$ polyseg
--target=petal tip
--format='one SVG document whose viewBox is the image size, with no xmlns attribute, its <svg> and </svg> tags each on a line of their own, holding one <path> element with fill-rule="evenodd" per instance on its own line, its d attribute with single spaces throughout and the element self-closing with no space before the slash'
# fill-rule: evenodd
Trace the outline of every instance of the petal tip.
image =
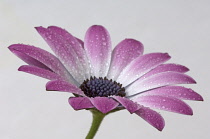
<svg viewBox="0 0 210 139">
<path fill-rule="evenodd" d="M 197 95 L 194 97 L 194 100 L 199 101 L 204 101 L 203 97 L 199 94 L 193 91 L 193 92 Z M 191 90 L 193 89 L 189 89 Z M 191 91 L 191 92 L 192 92 L 192 91 Z"/>
<path fill-rule="evenodd" d="M 47 82 L 47 83 L 45 87 L 46 87 L 46 91 L 55 91 L 57 90 L 53 89 L 53 85 L 52 84 L 56 81 L 51 81 Z"/>
<path fill-rule="evenodd" d="M 158 131 L 162 132 L 165 126 L 165 122 L 164 121 L 162 125 L 159 125 L 159 124 L 155 127 Z"/>
<path fill-rule="evenodd" d="M 94 31 L 93 32 L 97 31 L 98 32 L 103 31 L 101 32 L 106 31 L 107 32 L 106 28 L 101 25 L 91 25 L 93 26 L 89 27 L 88 31 L 92 31 L 90 32 Z"/>
<path fill-rule="evenodd" d="M 190 70 L 188 67 L 184 66 L 183 67 L 185 70 L 185 72 L 191 71 Z"/>
<path fill-rule="evenodd" d="M 196 84 L 198 83 L 194 80 L 196 79 L 194 79 L 188 75 L 184 74 L 188 81 L 187 80 L 187 84 Z"/>
<path fill-rule="evenodd" d="M 11 44 L 13 45 L 8 46 L 8 48 L 11 52 L 15 51 L 16 44 Z"/>
<path fill-rule="evenodd" d="M 54 80 L 47 82 L 45 88 L 46 86 L 46 91 L 57 91 L 60 89 L 55 87 L 57 87 L 57 84 L 55 84 L 59 81 L 57 80 Z"/>
<path fill-rule="evenodd" d="M 44 28 L 43 26 L 42 26 L 33 27 L 36 29 L 37 30 Z"/>
<path fill-rule="evenodd" d="M 23 71 L 23 70 L 25 66 L 23 65 L 19 67 L 18 70 L 19 71 Z"/>
<path fill-rule="evenodd" d="M 192 78 L 191 77 L 191 81 L 193 84 L 197 84 L 197 82 Z"/>
<path fill-rule="evenodd" d="M 102 28 L 100 27 L 105 28 L 101 25 L 93 25 L 89 28 Z"/>
<path fill-rule="evenodd" d="M 170 53 L 165 53 L 166 57 L 169 59 L 172 57 L 168 54 Z"/>
<path fill-rule="evenodd" d="M 190 108 L 189 111 L 188 111 L 185 113 L 184 114 L 192 116 L 193 114 L 193 110 L 189 107 Z"/>
<path fill-rule="evenodd" d="M 44 32 L 43 31 L 47 28 L 45 28 L 41 26 L 37 26 L 39 27 L 34 27 L 38 33 Z"/>
<path fill-rule="evenodd" d="M 203 97 L 200 95 L 200 97 L 198 101 L 204 101 Z"/>
<path fill-rule="evenodd" d="M 142 42 L 139 41 L 132 38 L 126 38 L 122 41 L 127 41 L 133 43 L 134 42 L 140 45 L 137 46 L 142 47 L 142 49 L 144 49 L 143 46 L 144 47 Z"/>
</svg>

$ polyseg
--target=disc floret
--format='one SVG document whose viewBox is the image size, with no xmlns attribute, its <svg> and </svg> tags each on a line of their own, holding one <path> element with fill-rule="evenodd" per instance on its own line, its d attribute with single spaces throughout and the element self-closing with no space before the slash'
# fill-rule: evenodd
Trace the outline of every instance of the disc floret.
<svg viewBox="0 0 210 139">
<path fill-rule="evenodd" d="M 116 82 L 111 79 L 110 80 L 105 77 L 104 78 L 102 77 L 97 78 L 95 77 L 91 77 L 90 79 L 86 79 L 80 86 L 81 90 L 89 97 L 106 97 L 115 95 L 116 96 L 120 96 L 124 97 L 126 95 L 125 92 L 125 88 L 121 86 L 123 85 L 121 84 Z"/>
</svg>

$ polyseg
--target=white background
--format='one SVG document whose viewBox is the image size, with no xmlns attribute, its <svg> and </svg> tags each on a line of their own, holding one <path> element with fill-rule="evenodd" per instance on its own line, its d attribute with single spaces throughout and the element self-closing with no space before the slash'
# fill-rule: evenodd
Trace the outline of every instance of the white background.
<svg viewBox="0 0 210 139">
<path fill-rule="evenodd" d="M 34 29 L 35 26 L 43 26 L 56 25 L 64 28 L 76 36 L 82 39 L 88 27 L 94 24 L 99 24 L 105 26 L 109 31 L 112 37 L 113 47 L 120 41 L 125 38 L 134 38 L 141 41 L 145 47 L 145 53 L 156 52 L 168 52 L 173 58 L 169 61 L 185 65 L 192 70 L 187 73 L 197 81 L 197 85 L 187 85 L 203 96 L 206 101 L 200 102 L 186 101 L 194 110 L 194 116 L 188 116 L 162 111 L 160 111 L 166 122 L 166 126 L 162 132 L 158 131 L 135 114 L 132 115 L 125 111 L 118 112 L 107 116 L 103 122 L 101 127 L 95 138 L 102 139 L 173 139 L 208 139 L 210 136 L 210 83 L 210 48 L 210 0 L 149 0 L 145 1 L 141 0 L 108 0 L 104 1 L 94 0 L 58 0 L 35 0 L 31 1 L 23 0 L 1 0 L 0 3 L 0 139 L 83 139 L 88 131 L 92 119 L 91 114 L 87 111 L 74 111 L 69 105 L 67 101 L 70 94 L 59 92 L 45 92 L 45 86 L 46 80 L 29 74 L 18 72 L 17 68 L 25 63 L 11 53 L 7 48 L 11 44 L 18 43 L 31 44 L 49 50 L 47 45 Z"/>
</svg>

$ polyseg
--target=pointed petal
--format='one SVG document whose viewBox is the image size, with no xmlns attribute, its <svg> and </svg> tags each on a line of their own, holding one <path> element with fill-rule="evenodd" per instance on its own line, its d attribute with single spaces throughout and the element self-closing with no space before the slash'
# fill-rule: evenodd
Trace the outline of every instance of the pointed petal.
<svg viewBox="0 0 210 139">
<path fill-rule="evenodd" d="M 69 104 L 75 109 L 73 110 L 78 110 L 92 108 L 94 107 L 91 102 L 87 97 L 70 97 L 69 100 Z"/>
<path fill-rule="evenodd" d="M 84 46 L 85 49 L 88 57 L 90 61 L 92 72 L 92 76 L 101 77 L 105 77 L 107 74 L 109 68 L 111 57 L 111 42 L 109 34 L 107 30 L 103 27 L 98 25 L 93 25 L 95 26 L 91 26 L 86 33 L 85 37 Z"/>
<path fill-rule="evenodd" d="M 132 39 L 126 39 L 122 41 L 114 48 L 112 54 L 111 62 L 107 78 L 115 80 L 119 75 L 122 70 L 133 60 L 139 56 L 143 54 L 143 44 L 140 42 L 136 40 Z"/>
<path fill-rule="evenodd" d="M 148 107 L 155 108 L 172 112 L 188 115 L 193 115 L 193 112 L 189 105 L 188 105 L 184 102 L 176 98 L 163 96 L 159 96 L 155 95 L 156 96 L 143 96 L 133 99 L 133 101 L 134 101 L 141 105 Z"/>
<path fill-rule="evenodd" d="M 165 62 L 170 59 L 170 56 L 166 53 L 151 53 L 139 57 L 132 61 L 120 74 L 117 80 L 117 82 L 119 82 L 125 86 L 129 85 L 131 83 L 143 75 L 156 67 L 161 64 Z"/>
<path fill-rule="evenodd" d="M 116 96 L 111 96 L 115 99 L 121 104 L 131 113 L 133 113 L 139 109 L 139 105 L 131 100 L 128 99 L 124 97 Z"/>
<path fill-rule="evenodd" d="M 128 96 L 135 95 L 137 93 L 145 91 L 156 88 L 169 85 L 178 84 L 191 84 L 196 83 L 194 79 L 193 79 L 189 76 L 181 73 L 175 72 L 162 72 L 164 73 L 157 74 L 148 78 L 144 79 L 140 79 L 136 81 L 127 88 Z"/>
<path fill-rule="evenodd" d="M 19 52 L 29 56 L 30 57 L 31 57 L 42 63 L 50 69 L 67 80 L 71 82 L 76 84 L 76 83 L 69 73 L 65 68 L 63 65 L 55 56 L 48 52 L 44 50 L 37 47 L 32 46 L 28 45 L 20 44 L 14 44 L 8 47 L 12 51 L 19 51 Z"/>
<path fill-rule="evenodd" d="M 142 78 L 148 78 L 150 76 L 163 72 L 173 71 L 176 72 L 184 73 L 190 70 L 186 67 L 182 65 L 174 64 L 163 64 L 159 66 L 147 73 L 140 78 L 144 79 Z"/>
<path fill-rule="evenodd" d="M 141 95 L 152 95 L 169 96 L 174 97 L 180 99 L 192 100 L 203 101 L 203 100 L 202 96 L 197 93 L 191 89 L 190 88 L 186 88 L 181 86 L 164 86 L 166 87 L 162 87 L 147 91 L 141 94 L 136 96 L 137 97 Z"/>
<path fill-rule="evenodd" d="M 51 71 L 37 67 L 29 65 L 24 65 L 18 68 L 20 69 L 17 70 L 32 74 L 38 76 L 51 80 L 62 80 L 62 77 Z"/>
<path fill-rule="evenodd" d="M 95 98 L 90 98 L 90 100 L 95 107 L 100 111 L 103 113 L 107 113 L 112 110 L 116 108 L 116 107 L 120 104 L 111 98 L 105 97 L 93 97 Z"/>
<path fill-rule="evenodd" d="M 158 113 L 148 108 L 144 107 L 141 108 L 137 111 L 135 113 L 146 121 L 151 125 L 160 131 L 162 131 L 165 125 L 165 123 L 163 117 Z"/>
<path fill-rule="evenodd" d="M 31 65 L 42 68 L 48 70 L 52 71 L 50 69 L 42 63 L 35 59 L 26 54 L 19 52 L 21 51 L 16 51 L 15 49 L 11 49 L 10 47 L 8 48 L 18 57 L 28 64 Z"/>
<path fill-rule="evenodd" d="M 85 79 L 90 77 L 90 70 L 87 58 L 84 50 L 81 45 L 78 41 L 78 39 L 77 39 L 65 30 L 55 26 L 51 26 L 47 28 L 40 27 L 36 27 L 36 29 L 39 33 L 45 40 L 52 49 L 57 56 L 61 61 L 67 69 L 72 75 L 79 83 L 82 83 Z"/>
<path fill-rule="evenodd" d="M 82 90 L 80 89 L 76 86 L 65 81 L 59 80 L 55 80 L 53 81 L 49 81 L 46 85 L 46 90 L 49 91 L 55 91 L 68 92 L 83 96 L 85 96 Z"/>
<path fill-rule="evenodd" d="M 84 50 L 84 42 L 80 39 L 75 37 L 82 47 Z"/>
</svg>

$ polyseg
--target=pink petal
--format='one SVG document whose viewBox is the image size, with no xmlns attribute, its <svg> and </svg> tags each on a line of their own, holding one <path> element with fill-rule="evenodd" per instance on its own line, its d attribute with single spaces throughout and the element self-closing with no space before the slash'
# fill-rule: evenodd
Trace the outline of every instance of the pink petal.
<svg viewBox="0 0 210 139">
<path fill-rule="evenodd" d="M 21 51 L 17 51 L 14 49 L 10 49 L 10 47 L 8 48 L 18 57 L 28 64 L 31 65 L 42 68 L 48 70 L 52 71 L 50 69 L 42 63 L 35 59 L 26 54 L 19 52 Z"/>
<path fill-rule="evenodd" d="M 138 111 L 135 112 L 135 113 L 146 121 L 151 125 L 160 131 L 162 131 L 165 125 L 165 123 L 163 117 L 158 113 L 157 112 L 145 107 L 140 108 Z"/>
<path fill-rule="evenodd" d="M 59 80 L 55 80 L 53 81 L 49 81 L 46 85 L 46 90 L 49 91 L 55 91 L 68 92 L 83 96 L 85 96 L 83 92 L 84 91 L 80 91 L 82 90 L 76 86 L 65 81 Z"/>
<path fill-rule="evenodd" d="M 144 79 L 142 78 L 148 78 L 148 77 L 153 75 L 156 74 L 163 72 L 173 71 L 176 72 L 184 73 L 190 70 L 186 67 L 181 65 L 175 64 L 163 64 L 159 66 L 147 73 L 140 78 Z"/>
<path fill-rule="evenodd" d="M 187 115 L 193 115 L 193 112 L 191 108 L 187 104 L 180 100 L 176 98 L 163 96 L 159 96 L 155 95 L 156 96 L 141 96 L 132 100 L 135 102 L 136 102 L 141 105 L 148 107 L 155 108 L 159 109 L 173 112 Z"/>
<path fill-rule="evenodd" d="M 128 99 L 124 97 L 116 96 L 111 96 L 115 99 L 121 104 L 131 113 L 133 113 L 139 109 L 139 105 L 131 100 Z"/>
<path fill-rule="evenodd" d="M 125 86 L 129 85 L 131 83 L 143 75 L 156 67 L 161 64 L 170 59 L 170 56 L 166 53 L 151 53 L 139 57 L 134 60 L 126 67 L 125 68 L 120 74 L 117 80 L 117 82 L 119 82 Z"/>
<path fill-rule="evenodd" d="M 61 80 L 62 78 L 62 77 L 51 71 L 37 67 L 29 65 L 24 65 L 18 68 L 20 69 L 17 70 L 32 74 L 38 76 L 51 80 Z"/>
<path fill-rule="evenodd" d="M 109 68 L 111 57 L 111 42 L 109 34 L 107 30 L 103 27 L 98 25 L 93 25 L 95 26 L 91 26 L 86 33 L 85 37 L 84 46 L 88 57 L 90 61 L 92 72 L 92 76 L 101 77 L 105 77 L 107 74 Z"/>
<path fill-rule="evenodd" d="M 197 93 L 194 91 L 192 89 L 179 86 L 164 86 L 166 87 L 162 87 L 147 91 L 137 96 L 144 95 L 154 95 L 169 96 L 181 99 L 192 100 L 203 101 L 203 100 L 202 96 Z"/>
<path fill-rule="evenodd" d="M 75 110 L 79 110 L 83 109 L 94 108 L 94 107 L 91 102 L 87 97 L 70 97 L 69 99 L 69 103 L 74 109 Z"/>
<path fill-rule="evenodd" d="M 84 42 L 80 39 L 75 37 L 82 47 L 84 50 Z"/>
<path fill-rule="evenodd" d="M 26 55 L 42 63 L 50 69 L 67 80 L 71 82 L 76 84 L 76 83 L 69 73 L 63 65 L 55 56 L 48 52 L 44 50 L 37 47 L 32 46 L 28 45 L 20 44 L 14 44 L 8 47 L 12 51 L 17 51 Z"/>
<path fill-rule="evenodd" d="M 122 41 L 114 48 L 114 49 L 112 53 L 112 57 L 110 66 L 109 70 L 108 75 L 107 77 L 114 80 L 118 77 L 121 71 L 133 60 L 139 56 L 143 54 L 143 44 L 140 42 L 136 40 L 132 39 L 126 39 Z"/>
<path fill-rule="evenodd" d="M 145 91 L 156 88 L 169 85 L 178 84 L 189 84 L 196 83 L 194 79 L 193 79 L 189 76 L 181 73 L 175 72 L 162 72 L 164 73 L 160 73 L 145 79 L 140 79 L 136 81 L 127 88 L 128 96 L 135 95 L 137 93 Z"/>
<path fill-rule="evenodd" d="M 100 111 L 103 113 L 107 113 L 112 110 L 116 108 L 116 107 L 120 104 L 111 98 L 105 97 L 93 97 L 95 98 L 90 98 L 90 100 L 95 107 Z"/>
<path fill-rule="evenodd" d="M 79 39 L 77 39 L 65 30 L 58 27 L 52 26 L 51 26 L 47 28 L 40 27 L 36 27 L 36 28 L 39 33 L 45 40 L 52 49 L 54 52 L 65 66 L 67 69 L 76 80 L 80 83 L 82 83 L 85 79 L 90 77 L 90 70 L 87 58 L 85 52 L 85 51 L 78 40 Z"/>
</svg>

